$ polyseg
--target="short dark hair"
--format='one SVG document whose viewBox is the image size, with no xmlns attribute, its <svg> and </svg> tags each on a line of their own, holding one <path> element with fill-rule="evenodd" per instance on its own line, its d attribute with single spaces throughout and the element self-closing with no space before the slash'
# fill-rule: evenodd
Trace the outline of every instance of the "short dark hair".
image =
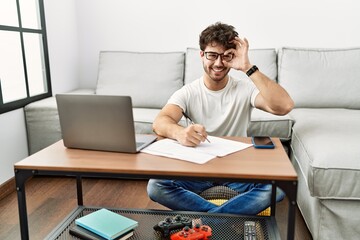
<svg viewBox="0 0 360 240">
<path fill-rule="evenodd" d="M 220 22 L 216 22 L 216 23 L 209 26 L 204 30 L 201 32 L 199 40 L 200 49 L 203 51 L 205 50 L 206 46 L 210 44 L 215 43 L 219 44 L 225 47 L 226 49 L 235 48 L 235 44 L 230 43 L 231 39 L 232 40 L 239 35 L 238 34 L 233 26 L 225 24 Z"/>
</svg>

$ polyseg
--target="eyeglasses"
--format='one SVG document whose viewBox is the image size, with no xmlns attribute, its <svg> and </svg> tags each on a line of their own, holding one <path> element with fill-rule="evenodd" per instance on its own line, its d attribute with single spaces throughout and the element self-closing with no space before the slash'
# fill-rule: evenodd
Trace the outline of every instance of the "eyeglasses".
<svg viewBox="0 0 360 240">
<path fill-rule="evenodd" d="M 211 61 L 216 61 L 220 55 L 221 60 L 228 62 L 230 62 L 233 58 L 233 54 L 223 54 L 225 53 L 220 54 L 215 52 L 204 52 L 206 57 L 206 59 L 210 60 Z"/>
</svg>

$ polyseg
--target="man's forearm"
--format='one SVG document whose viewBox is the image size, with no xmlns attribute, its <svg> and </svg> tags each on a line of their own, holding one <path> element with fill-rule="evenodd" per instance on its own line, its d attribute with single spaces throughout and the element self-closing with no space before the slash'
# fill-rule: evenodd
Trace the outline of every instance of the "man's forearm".
<svg viewBox="0 0 360 240">
<path fill-rule="evenodd" d="M 183 127 L 181 126 L 172 119 L 170 117 L 164 116 L 160 116 L 155 119 L 153 123 L 153 130 L 157 135 L 173 139 L 177 139 L 177 132 L 181 130 Z"/>
<path fill-rule="evenodd" d="M 268 77 L 258 70 L 251 75 L 250 78 L 254 83 L 259 90 L 268 107 L 271 109 L 271 113 L 279 115 L 284 115 L 291 111 L 294 105 L 293 101 L 285 89 L 275 82 L 269 79 Z"/>
</svg>

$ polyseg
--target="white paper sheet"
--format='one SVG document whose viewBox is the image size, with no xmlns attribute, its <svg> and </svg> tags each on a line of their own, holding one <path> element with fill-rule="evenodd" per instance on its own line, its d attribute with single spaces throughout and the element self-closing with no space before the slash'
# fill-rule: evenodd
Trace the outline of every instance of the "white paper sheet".
<svg viewBox="0 0 360 240">
<path fill-rule="evenodd" d="M 202 143 L 196 147 L 187 147 L 180 144 L 175 140 L 169 139 L 163 139 L 155 142 L 142 150 L 140 151 L 145 153 L 173 158 L 192 162 L 194 163 L 203 164 L 217 157 L 222 157 L 232 153 L 238 151 L 245 149 L 253 145 L 249 144 L 217 137 L 209 136 L 210 144 L 206 141 Z"/>
</svg>

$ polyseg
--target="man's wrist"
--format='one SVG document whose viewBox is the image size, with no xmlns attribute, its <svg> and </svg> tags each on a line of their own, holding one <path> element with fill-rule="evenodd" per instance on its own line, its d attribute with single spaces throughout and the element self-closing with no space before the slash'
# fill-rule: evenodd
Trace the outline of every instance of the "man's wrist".
<svg viewBox="0 0 360 240">
<path fill-rule="evenodd" d="M 257 66 L 255 65 L 254 65 L 246 71 L 246 75 L 249 77 L 254 73 L 259 70 Z"/>
</svg>

